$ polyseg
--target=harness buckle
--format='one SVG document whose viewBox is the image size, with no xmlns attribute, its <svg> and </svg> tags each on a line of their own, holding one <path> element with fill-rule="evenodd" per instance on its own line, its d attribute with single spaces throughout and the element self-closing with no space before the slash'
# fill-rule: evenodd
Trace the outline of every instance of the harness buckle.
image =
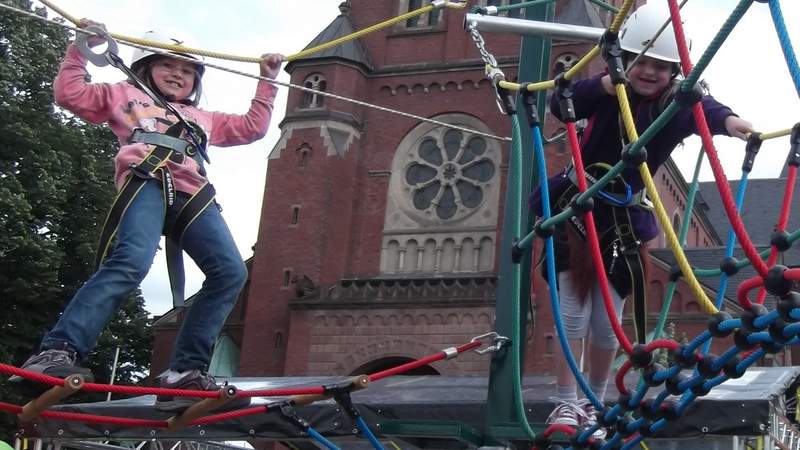
<svg viewBox="0 0 800 450">
<path fill-rule="evenodd" d="M 158 179 L 154 172 L 148 171 L 140 166 L 139 164 L 134 163 L 130 163 L 129 168 L 132 174 L 140 178 L 147 179 Z"/>
</svg>

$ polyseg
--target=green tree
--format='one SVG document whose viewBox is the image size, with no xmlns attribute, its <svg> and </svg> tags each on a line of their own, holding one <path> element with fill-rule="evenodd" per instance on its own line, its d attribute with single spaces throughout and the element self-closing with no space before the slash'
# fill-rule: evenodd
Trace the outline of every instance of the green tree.
<svg viewBox="0 0 800 450">
<path fill-rule="evenodd" d="M 0 300 L 0 362 L 19 364 L 34 350 L 47 327 L 52 325 L 71 297 L 92 272 L 98 232 L 115 192 L 112 181 L 113 157 L 117 150 L 117 140 L 108 128 L 89 125 L 53 105 L 52 83 L 70 38 L 68 30 L 5 10 L 0 10 Z M 148 369 L 151 348 L 148 316 L 141 295 L 137 290 L 104 332 L 96 349 L 85 363 L 94 370 L 99 381 L 109 380 L 115 348 L 122 347 L 117 383 L 137 381 Z M 10 438 L 16 426 L 14 417 L 0 413 L 0 439 Z M 24 401 L 11 385 L 0 383 L 0 401 L 19 403 Z M 33 11 L 30 0 L 11 0 L 11 6 L 28 11 Z M 37 14 L 44 16 L 44 10 L 36 10 Z"/>
</svg>

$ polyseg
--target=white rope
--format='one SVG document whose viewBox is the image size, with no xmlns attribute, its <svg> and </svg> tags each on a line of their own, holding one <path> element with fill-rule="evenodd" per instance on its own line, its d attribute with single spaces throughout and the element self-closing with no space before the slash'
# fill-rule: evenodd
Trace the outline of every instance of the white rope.
<svg viewBox="0 0 800 450">
<path fill-rule="evenodd" d="M 473 134 L 500 141 L 510 142 L 512 138 L 499 136 L 468 128 L 459 126 L 393 109 L 323 91 L 321 91 L 290 83 L 284 82 L 269 78 L 251 74 L 215 64 L 204 62 L 204 66 L 251 78 L 265 81 L 271 84 L 300 90 L 365 107 L 440 126 Z M 85 34 L 95 35 L 95 33 L 31 13 L 0 2 L 0 8 L 8 10 L 68 29 Z M 117 41 L 121 44 L 136 48 L 142 49 L 174 58 L 196 63 L 196 59 L 189 58 L 162 50 L 123 41 Z"/>
</svg>

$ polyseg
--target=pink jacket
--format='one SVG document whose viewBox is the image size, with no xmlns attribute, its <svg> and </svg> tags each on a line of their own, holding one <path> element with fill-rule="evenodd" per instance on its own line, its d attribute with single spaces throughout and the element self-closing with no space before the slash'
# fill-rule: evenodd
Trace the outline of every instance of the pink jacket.
<svg viewBox="0 0 800 450">
<path fill-rule="evenodd" d="M 115 184 L 119 190 L 127 179 L 130 163 L 139 163 L 151 149 L 149 145 L 137 143 L 128 145 L 128 138 L 135 128 L 163 132 L 177 120 L 171 115 L 166 117 L 166 110 L 153 104 L 152 99 L 139 89 L 125 81 L 114 84 L 100 83 L 87 83 L 85 79 L 87 60 L 75 46 L 69 46 L 54 83 L 55 102 L 88 122 L 99 124 L 107 122 L 120 142 L 120 149 L 115 158 Z M 203 111 L 195 107 L 176 103 L 171 104 L 185 119 L 197 123 L 206 133 L 210 144 L 220 147 L 248 144 L 260 139 L 265 135 L 271 118 L 276 90 L 274 86 L 262 80 L 258 82 L 256 92 L 248 112 L 242 115 Z M 186 157 L 181 165 L 171 161 L 167 163 L 172 173 L 176 190 L 193 194 L 207 181 L 198 171 L 199 167 L 194 159 Z"/>
</svg>

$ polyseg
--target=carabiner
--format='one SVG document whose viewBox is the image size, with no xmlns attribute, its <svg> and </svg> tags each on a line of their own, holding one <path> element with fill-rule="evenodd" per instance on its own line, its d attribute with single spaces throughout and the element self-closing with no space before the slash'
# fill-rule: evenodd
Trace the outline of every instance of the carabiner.
<svg viewBox="0 0 800 450">
<path fill-rule="evenodd" d="M 481 341 L 485 338 L 492 337 L 492 344 L 484 348 L 475 349 L 475 352 L 481 355 L 491 352 L 496 352 L 500 350 L 504 345 L 510 341 L 507 337 L 501 336 L 497 333 L 493 331 L 485 334 L 474 337 L 469 342 Z"/>
<path fill-rule="evenodd" d="M 118 52 L 118 46 L 115 40 L 109 36 L 106 30 L 96 25 L 90 25 L 83 29 L 94 34 L 94 36 L 83 32 L 78 32 L 75 41 L 75 45 L 84 56 L 95 65 L 99 67 L 103 67 L 110 65 L 117 67 L 117 61 L 119 61 Z M 102 53 L 95 53 L 88 44 L 88 37 L 100 37 L 105 40 L 106 48 Z"/>
</svg>

